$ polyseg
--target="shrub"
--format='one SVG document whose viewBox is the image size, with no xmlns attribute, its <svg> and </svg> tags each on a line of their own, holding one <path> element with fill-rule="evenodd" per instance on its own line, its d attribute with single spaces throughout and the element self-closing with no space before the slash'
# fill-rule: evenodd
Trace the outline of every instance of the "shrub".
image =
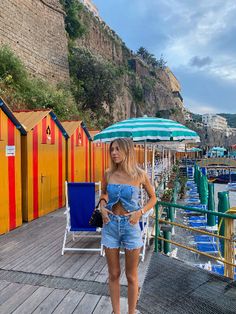
<svg viewBox="0 0 236 314">
<path fill-rule="evenodd" d="M 78 111 L 76 107 L 76 104 L 69 88 L 63 87 L 56 87 L 42 80 L 32 78 L 28 75 L 25 67 L 18 57 L 11 51 L 9 47 L 4 46 L 0 48 L 0 93 L 6 97 L 15 106 L 20 103 L 22 107 L 31 109 L 40 108 L 51 108 L 57 114 L 59 118 L 68 118 L 71 116 L 78 115 Z"/>
<path fill-rule="evenodd" d="M 60 0 L 60 2 L 63 6 L 64 9 L 66 13 L 65 22 L 65 27 L 68 34 L 71 39 L 75 39 L 82 36 L 85 32 L 85 28 L 84 26 L 81 22 L 79 16 L 83 8 L 82 4 L 77 0 Z"/>
</svg>

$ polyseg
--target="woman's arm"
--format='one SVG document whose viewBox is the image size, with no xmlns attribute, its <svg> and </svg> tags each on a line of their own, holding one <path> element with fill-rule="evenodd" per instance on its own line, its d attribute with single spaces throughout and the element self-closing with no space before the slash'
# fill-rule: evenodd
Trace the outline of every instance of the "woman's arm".
<svg viewBox="0 0 236 314">
<path fill-rule="evenodd" d="M 107 209 L 105 207 L 108 201 L 107 184 L 107 171 L 106 171 L 103 178 L 102 183 L 102 191 L 100 199 L 101 200 L 100 205 L 100 210 L 102 215 L 103 221 L 104 224 L 108 223 L 110 219 L 109 218 L 108 213 L 112 213 Z"/>
<path fill-rule="evenodd" d="M 108 201 L 107 185 L 107 171 L 106 171 L 103 178 L 102 182 L 101 195 L 100 200 L 101 200 L 100 204 L 101 208 L 104 208 L 106 205 Z"/>
<path fill-rule="evenodd" d="M 143 214 L 152 208 L 153 208 L 157 201 L 157 200 L 154 188 L 151 184 L 151 183 L 146 173 L 145 174 L 145 179 L 143 185 L 143 186 L 147 193 L 149 197 L 148 201 L 142 209 L 141 208 L 142 214 Z"/>
<path fill-rule="evenodd" d="M 126 215 L 130 215 L 130 223 L 135 224 L 139 221 L 142 215 L 146 213 L 149 209 L 153 208 L 157 201 L 156 194 L 155 196 L 155 191 L 153 187 L 150 182 L 150 181 L 146 173 L 144 175 L 144 182 L 142 183 L 144 188 L 146 191 L 149 197 L 147 204 L 138 211 L 135 211 L 131 213 L 133 214 L 128 214 Z"/>
</svg>

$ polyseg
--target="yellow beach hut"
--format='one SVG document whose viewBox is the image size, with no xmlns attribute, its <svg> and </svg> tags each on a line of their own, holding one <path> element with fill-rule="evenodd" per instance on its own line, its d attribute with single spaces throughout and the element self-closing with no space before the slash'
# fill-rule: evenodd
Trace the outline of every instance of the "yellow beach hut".
<svg viewBox="0 0 236 314">
<path fill-rule="evenodd" d="M 14 229 L 22 224 L 22 200 L 21 177 L 21 134 L 26 136 L 26 132 L 14 115 L 3 99 L 0 98 L 0 235 Z"/>
<path fill-rule="evenodd" d="M 27 136 L 22 137 L 22 184 L 23 192 L 22 196 L 23 200 L 22 212 L 24 221 L 30 221 L 46 214 L 56 209 L 64 206 L 65 200 L 64 184 L 66 176 L 66 140 L 68 136 L 65 130 L 56 116 L 51 110 L 22 110 L 13 112 L 27 132 Z"/>
<path fill-rule="evenodd" d="M 90 163 L 90 145 L 91 137 L 83 121 L 63 121 L 62 124 L 63 127 L 66 131 L 69 137 L 67 143 L 67 178 L 68 182 L 90 182 L 90 171 L 91 167 Z"/>
</svg>

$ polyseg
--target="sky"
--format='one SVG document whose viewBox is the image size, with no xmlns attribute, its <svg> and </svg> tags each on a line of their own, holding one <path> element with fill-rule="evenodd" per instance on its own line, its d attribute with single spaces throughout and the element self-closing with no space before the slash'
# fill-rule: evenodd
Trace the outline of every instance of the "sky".
<svg viewBox="0 0 236 314">
<path fill-rule="evenodd" d="M 136 52 L 140 46 L 144 47 L 158 59 L 163 56 L 172 71 L 179 81 L 182 87 L 181 94 L 184 99 L 184 106 L 192 112 L 201 114 L 206 113 L 236 113 L 236 0 L 93 0 L 99 11 L 101 17 L 122 39 L 130 49 Z"/>
</svg>

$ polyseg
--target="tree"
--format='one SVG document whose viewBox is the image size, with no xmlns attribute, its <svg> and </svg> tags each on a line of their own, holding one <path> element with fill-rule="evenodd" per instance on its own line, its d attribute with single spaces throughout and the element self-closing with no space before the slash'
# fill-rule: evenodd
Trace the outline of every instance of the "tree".
<svg viewBox="0 0 236 314">
<path fill-rule="evenodd" d="M 120 73 L 118 69 L 110 63 L 98 58 L 94 56 L 89 52 L 82 49 L 74 48 L 71 53 L 69 58 L 70 68 L 71 74 L 74 80 L 74 83 L 77 88 L 75 95 L 77 100 L 82 106 L 84 109 L 89 108 L 93 110 L 100 110 L 103 106 L 104 102 L 110 105 L 114 103 L 119 90 L 119 86 L 117 82 L 117 78 L 119 77 Z"/>
</svg>

